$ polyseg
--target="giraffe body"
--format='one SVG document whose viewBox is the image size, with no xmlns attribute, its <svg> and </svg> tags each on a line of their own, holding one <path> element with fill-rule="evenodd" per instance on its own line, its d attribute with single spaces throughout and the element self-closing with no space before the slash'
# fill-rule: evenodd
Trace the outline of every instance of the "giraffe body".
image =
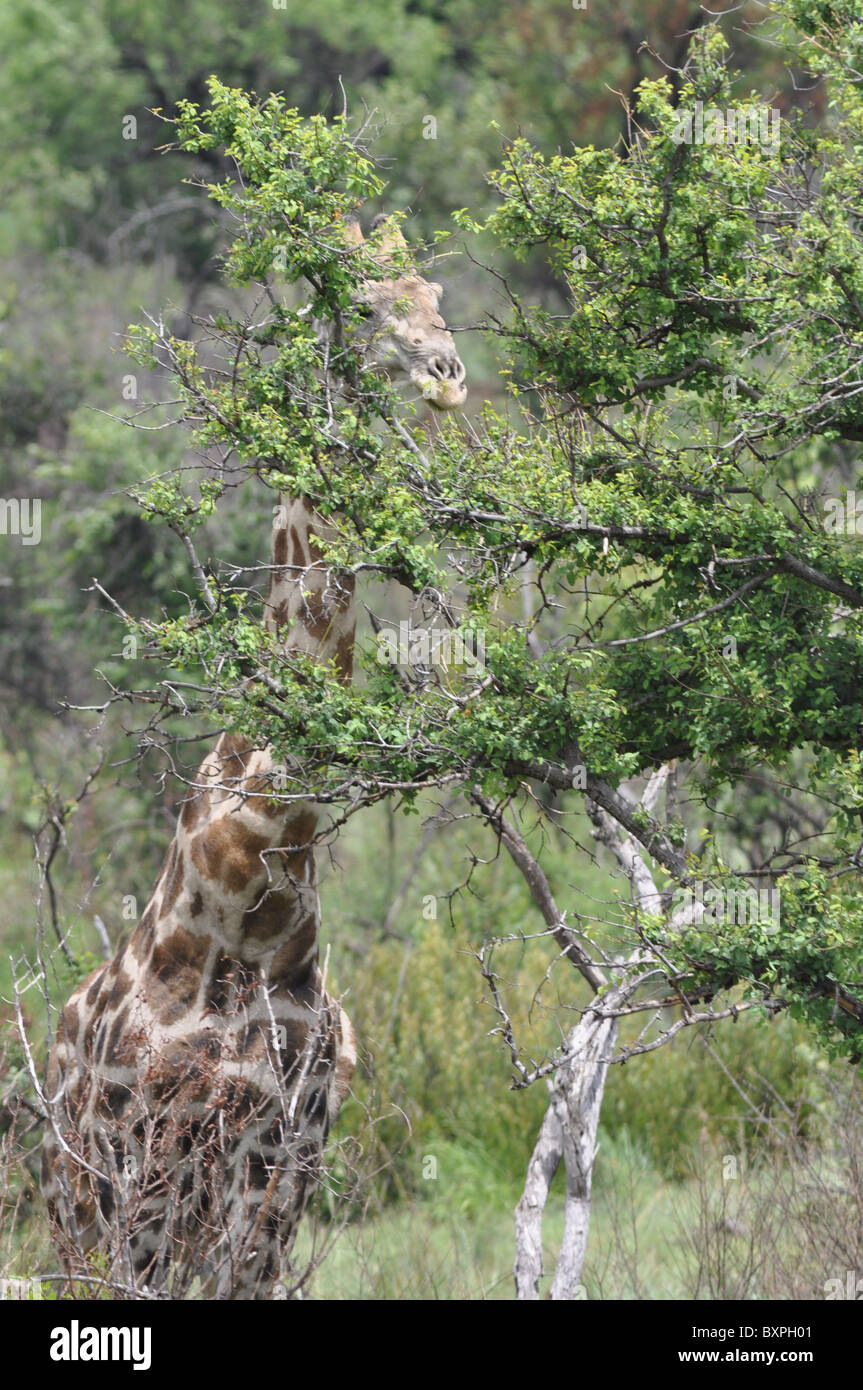
<svg viewBox="0 0 863 1390">
<path fill-rule="evenodd" d="M 71 1146 L 90 1165 L 87 1170 L 49 1142 L 44 1147 L 43 1185 L 62 1244 L 70 1255 L 115 1244 L 135 1281 L 159 1290 L 184 1243 L 196 1262 L 206 1250 L 214 1296 L 261 1296 L 281 1273 L 330 1124 L 350 1083 L 356 1051 L 348 1017 L 324 989 L 318 962 L 319 905 L 313 844 L 318 814 L 308 800 L 286 806 L 272 798 L 274 757 L 224 733 L 198 772 L 151 899 L 131 937 L 74 992 L 63 1013 L 47 1079 L 49 1095 L 61 1090 Z M 290 622 L 285 648 L 336 660 L 343 678 L 350 679 L 354 620 L 353 577 L 333 575 L 315 551 L 315 518 L 307 502 L 280 504 L 267 621 L 277 631 Z M 63 1178 L 72 1200 L 64 1203 Z"/>
<path fill-rule="evenodd" d="M 311 799 L 276 800 L 274 752 L 225 732 L 204 760 L 183 805 L 172 844 L 142 918 L 118 951 L 74 991 L 61 1016 L 45 1082 L 50 1120 L 43 1148 L 43 1184 L 56 1244 L 70 1273 L 87 1273 L 90 1253 L 106 1255 L 111 1279 L 133 1289 L 166 1294 L 189 1287 L 190 1274 L 200 1274 L 204 1296 L 219 1298 L 269 1297 L 288 1269 L 296 1230 L 315 1178 L 328 1130 L 350 1085 L 357 1051 L 350 1020 L 326 988 L 319 962 L 320 918 L 314 844 L 319 812 Z M 285 499 L 277 509 L 266 620 L 285 651 L 335 663 L 341 680 L 351 680 L 355 621 L 354 577 L 329 567 L 317 542 L 328 526 L 309 499 Z M 389 371 L 413 382 L 438 382 L 431 401 L 444 410 L 464 401 L 464 370 L 437 311 L 438 287 L 402 275 L 370 286 L 375 341 Z M 409 315 L 402 308 L 406 293 L 414 295 Z"/>
</svg>

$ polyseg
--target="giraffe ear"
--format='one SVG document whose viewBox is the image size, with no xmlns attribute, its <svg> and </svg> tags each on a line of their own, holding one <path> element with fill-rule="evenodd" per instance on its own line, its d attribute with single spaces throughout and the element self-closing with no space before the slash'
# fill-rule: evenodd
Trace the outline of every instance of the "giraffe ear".
<svg viewBox="0 0 863 1390">
<path fill-rule="evenodd" d="M 371 233 L 378 233 L 376 250 L 379 258 L 387 262 L 393 262 L 398 265 L 404 265 L 409 256 L 409 249 L 397 221 L 391 214 L 381 213 L 376 216 L 371 225 Z"/>
</svg>

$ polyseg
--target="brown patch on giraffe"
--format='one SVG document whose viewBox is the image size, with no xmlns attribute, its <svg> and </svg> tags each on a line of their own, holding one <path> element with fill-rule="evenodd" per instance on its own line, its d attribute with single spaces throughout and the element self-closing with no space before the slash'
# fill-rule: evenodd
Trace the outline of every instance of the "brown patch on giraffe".
<svg viewBox="0 0 863 1390">
<path fill-rule="evenodd" d="M 342 679 L 348 680 L 352 677 L 353 671 L 354 645 L 354 637 L 352 633 L 346 633 L 338 640 L 334 660 Z"/>
<path fill-rule="evenodd" d="M 105 1005 L 109 1009 L 116 1009 L 123 1003 L 132 988 L 133 982 L 131 978 L 126 972 L 121 970 L 117 974 L 114 980 L 112 988 Z"/>
<path fill-rule="evenodd" d="M 260 810 L 270 819 L 279 819 L 286 820 L 291 817 L 288 828 L 291 832 L 289 836 L 283 838 L 283 844 L 287 844 L 292 849 L 301 846 L 307 846 L 313 834 L 317 824 L 317 815 L 313 812 L 304 812 L 296 813 L 291 803 L 281 803 L 271 798 L 261 802 Z M 292 829 L 294 825 L 311 828 L 299 839 Z"/>
<path fill-rule="evenodd" d="M 288 557 L 288 540 L 287 529 L 282 526 L 277 532 L 274 538 L 273 549 L 273 556 L 274 562 L 278 567 L 283 568 L 286 566 Z"/>
<path fill-rule="evenodd" d="M 86 1234 L 89 1228 L 95 1224 L 96 1218 L 96 1213 L 94 1203 L 87 1201 L 79 1200 L 74 1203 L 74 1214 L 75 1222 L 78 1227 L 81 1234 Z"/>
<path fill-rule="evenodd" d="M 179 926 L 172 934 L 155 945 L 151 960 L 151 976 L 146 985 L 146 1000 L 157 1020 L 164 1025 L 175 1022 L 187 1012 L 197 994 L 210 944 L 210 937 L 194 934 Z"/>
<path fill-rule="evenodd" d="M 340 573 L 335 588 L 335 594 L 333 600 L 334 607 L 340 611 L 347 611 L 354 597 L 356 584 L 356 578 L 354 574 L 348 573 Z"/>
<path fill-rule="evenodd" d="M 222 779 L 237 777 L 245 773 L 247 766 L 247 756 L 254 751 L 253 747 L 244 736 L 227 732 L 220 737 L 216 750 L 216 759 L 222 763 L 221 772 Z M 236 761 L 236 768 L 230 765 Z"/>
<path fill-rule="evenodd" d="M 192 898 L 189 908 L 189 913 L 192 918 L 199 916 L 203 909 L 203 898 L 200 891 L 196 891 Z"/>
<path fill-rule="evenodd" d="M 248 794 L 256 796 L 267 795 L 273 791 L 273 769 L 269 769 L 257 774 L 249 776 L 246 780 L 244 789 Z M 259 809 L 258 800 L 253 803 L 255 810 Z"/>
<path fill-rule="evenodd" d="M 304 596 L 304 602 L 301 617 L 303 626 L 313 640 L 320 642 L 327 635 L 331 628 L 334 616 L 328 603 L 319 593 L 309 593 Z"/>
<path fill-rule="evenodd" d="M 225 843 L 225 830 L 221 819 L 203 829 L 191 842 L 191 861 L 205 879 L 215 882 L 219 880 L 222 857 L 222 848 Z"/>
<path fill-rule="evenodd" d="M 113 1192 L 107 1179 L 99 1179 L 97 1184 L 99 1209 L 104 1220 L 109 1221 L 114 1214 L 115 1206 L 115 1201 Z"/>
<path fill-rule="evenodd" d="M 289 622 L 290 616 L 290 604 L 288 599 L 282 599 L 273 611 L 273 617 L 278 628 L 284 626 Z"/>
<path fill-rule="evenodd" d="M 160 911 L 160 919 L 165 917 L 174 907 L 182 889 L 185 872 L 185 866 L 183 854 L 175 841 L 173 847 L 172 864 L 165 883 Z"/>
<path fill-rule="evenodd" d="M 146 1083 L 170 1084 L 173 1088 L 189 1084 L 197 1094 L 203 1082 L 212 1083 L 215 1075 L 215 1067 L 220 1059 L 222 1044 L 218 1035 L 212 1029 L 202 1029 L 169 1041 L 156 1056 L 151 1059 L 145 1078 Z M 179 1134 L 181 1152 L 189 1154 L 191 1143 L 183 1143 L 184 1136 Z M 172 1123 L 173 1128 L 182 1125 L 186 1117 L 179 1114 Z"/>
<path fill-rule="evenodd" d="M 211 1089 L 221 1050 L 220 1040 L 213 1032 L 204 1030 L 171 1042 L 161 1052 L 148 1069 L 145 1079 L 155 1097 L 162 1101 L 168 1101 L 181 1096 L 184 1104 L 205 1098 Z"/>
<path fill-rule="evenodd" d="M 258 1191 L 266 1188 L 272 1175 L 260 1153 L 246 1155 L 246 1180 L 252 1189 Z"/>
<path fill-rule="evenodd" d="M 318 1123 L 324 1119 L 327 1111 L 327 1089 L 323 1085 L 312 1090 L 306 1099 L 304 1107 L 304 1117 L 310 1124 Z"/>
<path fill-rule="evenodd" d="M 261 1105 L 262 1098 L 259 1088 L 248 1083 L 227 1079 L 221 1087 L 215 1101 L 218 1107 L 225 1110 L 227 1119 L 232 1123 L 242 1123 L 251 1120 Z"/>
<path fill-rule="evenodd" d="M 285 1125 L 282 1117 L 278 1116 L 269 1123 L 261 1138 L 262 1145 L 271 1151 L 278 1152 L 286 1147 Z"/>
<path fill-rule="evenodd" d="M 191 849 L 192 862 L 205 878 L 221 882 L 229 892 L 239 893 L 257 881 L 265 881 L 266 871 L 260 857 L 263 850 L 272 847 L 270 838 L 250 830 L 239 820 L 225 816 L 208 826 L 194 838 Z"/>
<path fill-rule="evenodd" d="M 255 991 L 257 981 L 242 963 L 231 957 L 221 953 L 215 961 L 210 979 L 204 990 L 205 1012 L 224 1014 L 233 990 L 241 1004 Z"/>
<path fill-rule="evenodd" d="M 231 967 L 235 964 L 226 956 L 220 954 L 214 965 L 210 981 L 204 988 L 205 1012 L 224 1013 L 227 1005 L 234 979 L 234 973 Z"/>
<path fill-rule="evenodd" d="M 82 991 L 86 991 L 86 1002 L 88 1006 L 92 1008 L 98 996 L 101 986 L 103 976 L 106 970 L 106 965 L 100 965 L 84 979 L 80 987 Z"/>
<path fill-rule="evenodd" d="M 130 939 L 129 945 L 132 953 L 137 961 L 141 963 L 148 957 L 153 945 L 155 933 L 155 906 L 151 900 Z"/>
<path fill-rule="evenodd" d="M 287 943 L 278 950 L 273 959 L 269 972 L 269 983 L 279 989 L 292 990 L 305 983 L 310 972 L 317 963 L 317 953 L 309 955 L 317 940 L 317 922 L 314 914 L 310 914 L 303 921 Z"/>
<path fill-rule="evenodd" d="M 280 892 L 270 891 L 255 908 L 243 915 L 243 934 L 245 938 L 258 941 L 263 941 L 280 933 L 289 919 L 291 907 L 295 899 Z"/>
<path fill-rule="evenodd" d="M 273 1045 L 272 1026 L 268 1021 L 257 1020 L 245 1025 L 238 1034 L 236 1041 L 236 1059 L 246 1061 L 265 1058 Z"/>
<path fill-rule="evenodd" d="M 291 558 L 294 565 L 306 565 L 306 557 L 301 538 L 296 526 L 292 524 L 290 528 L 291 543 L 292 545 Z"/>
<path fill-rule="evenodd" d="M 93 1050 L 96 1045 L 96 1026 L 97 1022 L 96 1015 L 92 1015 L 85 1025 L 81 1039 L 81 1053 L 86 1062 L 93 1062 Z M 81 1110 L 81 1094 L 75 1083 L 69 1089 L 69 1101 L 74 1112 Z"/>
<path fill-rule="evenodd" d="M 306 979 L 301 980 L 288 992 L 286 998 L 318 1019 L 322 1003 L 321 982 L 320 973 L 315 967 Z"/>
<path fill-rule="evenodd" d="M 74 1046 L 78 1036 L 80 1021 L 77 1008 L 70 1003 L 64 1008 L 61 1018 L 60 1025 L 58 1029 L 58 1039 L 64 1039 L 70 1046 Z"/>
<path fill-rule="evenodd" d="M 277 855 L 281 873 L 277 881 L 279 889 L 294 899 L 301 893 L 304 884 L 314 882 L 314 872 L 310 878 L 307 873 L 310 849 L 307 845 L 295 847 L 291 846 L 286 836 L 287 843 L 285 847 L 280 847 Z"/>
<path fill-rule="evenodd" d="M 174 982 L 182 978 L 190 967 L 199 974 L 206 957 L 210 942 L 210 937 L 195 935 L 179 925 L 172 934 L 156 944 L 151 959 L 151 969 L 165 982 Z"/>
<path fill-rule="evenodd" d="M 282 838 L 282 847 L 295 852 L 309 849 L 317 828 L 318 820 L 317 812 L 311 808 L 300 812 L 293 817 Z"/>
<path fill-rule="evenodd" d="M 209 792 L 199 792 L 184 801 L 180 817 L 180 824 L 188 832 L 192 830 L 200 819 L 208 813 L 210 801 Z"/>
<path fill-rule="evenodd" d="M 244 735 L 227 731 L 222 736 L 221 740 L 222 750 L 225 755 L 235 757 L 243 755 L 252 750 L 253 746 Z"/>
<path fill-rule="evenodd" d="M 317 1171 L 319 1164 L 319 1151 L 314 1145 L 306 1143 L 297 1150 L 296 1159 L 297 1168 L 303 1173 L 307 1175 L 313 1174 Z"/>
<path fill-rule="evenodd" d="M 129 1006 L 121 1010 L 112 1023 L 105 1043 L 104 1056 L 104 1061 L 107 1065 L 126 1064 L 134 1059 L 135 1047 L 133 1039 L 125 1037 L 125 1033 L 129 1017 Z"/>
<path fill-rule="evenodd" d="M 93 1013 L 86 1023 L 81 1041 L 81 1048 L 83 1056 L 87 1061 L 93 1061 L 96 1033 L 98 1022 L 98 1015 Z M 74 1095 L 74 1086 L 69 1092 L 73 1105 L 77 1105 L 77 1100 Z"/>
<path fill-rule="evenodd" d="M 220 1036 L 211 1029 L 202 1029 L 190 1035 L 185 1039 L 186 1044 L 200 1056 L 204 1057 L 211 1061 L 218 1061 L 221 1054 L 222 1042 Z"/>
<path fill-rule="evenodd" d="M 179 1193 L 179 1201 L 181 1205 L 184 1205 L 194 1198 L 194 1191 L 196 1180 L 196 1175 L 193 1168 L 186 1168 L 183 1172 L 181 1179 Z"/>
<path fill-rule="evenodd" d="M 117 1083 L 105 1083 L 101 1090 L 96 1107 L 96 1113 L 108 1120 L 119 1120 L 128 1106 L 132 1097 L 132 1092 L 130 1087 Z"/>
</svg>

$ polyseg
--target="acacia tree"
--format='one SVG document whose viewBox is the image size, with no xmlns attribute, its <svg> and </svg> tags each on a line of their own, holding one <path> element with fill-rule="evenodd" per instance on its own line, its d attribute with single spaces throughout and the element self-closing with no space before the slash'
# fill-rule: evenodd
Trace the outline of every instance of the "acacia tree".
<svg viewBox="0 0 863 1390">
<path fill-rule="evenodd" d="M 276 97 L 258 102 L 213 81 L 210 106 L 184 104 L 176 128 L 181 149 L 225 151 L 238 173 L 208 189 L 238 222 L 227 273 L 250 293 L 250 312 L 209 319 L 193 346 L 152 325 L 132 335 L 138 360 L 173 373 L 179 411 L 211 458 L 196 496 L 160 478 L 141 500 L 183 535 L 200 593 L 188 620 L 139 623 L 144 649 L 172 672 L 149 690 L 148 747 L 202 714 L 282 752 L 291 771 L 285 795 L 313 795 L 332 807 L 332 830 L 383 796 L 410 810 L 433 788 L 457 789 L 523 872 L 571 982 L 563 985 L 582 1018 L 554 1054 L 532 1059 L 512 1029 L 500 975 L 507 925 L 478 952 L 516 1087 L 553 1077 L 551 1101 L 518 1214 L 517 1292 L 537 1297 L 541 1260 L 539 1224 L 550 1177 L 562 1156 L 567 1165 L 567 1226 L 553 1297 L 576 1295 L 586 1241 L 596 1128 L 608 1063 L 655 1050 L 684 1027 L 786 1009 L 815 1028 L 826 1049 L 859 1060 L 863 1014 L 860 859 L 863 568 L 852 496 L 862 424 L 863 277 L 858 196 L 862 169 L 859 0 L 810 13 L 785 0 L 792 41 L 828 88 L 831 118 L 820 130 L 784 123 L 779 140 L 693 139 L 696 118 L 758 104 L 734 95 L 718 30 L 706 27 L 678 78 L 641 84 L 627 153 L 585 148 L 549 159 L 519 140 L 490 179 L 500 204 L 480 227 L 463 210 L 457 220 L 519 255 L 543 245 L 559 282 L 565 313 L 512 302 L 490 325 L 502 345 L 515 406 L 432 432 L 403 414 L 384 382 L 365 371 L 354 338 L 358 273 L 332 228 L 379 187 L 362 140 L 345 122 L 302 121 Z M 204 520 L 229 489 L 266 487 L 311 494 L 322 511 L 342 518 L 328 558 L 361 579 L 375 619 L 352 687 L 322 666 L 280 661 L 249 609 L 249 576 L 206 554 Z M 632 888 L 628 899 L 598 915 L 554 891 L 517 815 L 525 804 L 564 831 L 580 805 Z M 393 583 L 408 589 L 434 628 L 464 637 L 463 661 L 384 660 L 373 631 L 386 621 Z M 639 1038 L 615 1052 L 619 1018 L 642 1015 Z M 285 281 L 312 286 L 312 306 L 293 307 Z"/>
<path fill-rule="evenodd" d="M 618 953 L 600 984 L 591 976 L 597 959 L 577 962 L 599 998 L 567 1040 L 518 1214 L 516 1278 L 520 1296 L 536 1297 L 541 1266 L 539 1224 L 550 1177 L 562 1156 L 567 1164 L 567 1224 L 551 1297 L 574 1297 L 584 1254 L 595 1138 L 604 1079 L 622 1013 L 644 1012 L 646 1023 L 637 1043 L 614 1060 L 659 1047 L 683 1027 L 752 1009 L 788 1010 L 814 1024 L 827 1048 L 859 1061 L 861 1023 L 859 674 L 860 558 L 854 494 L 860 417 L 859 3 L 810 14 L 792 3 L 782 7 L 794 47 L 826 85 L 831 119 L 815 134 L 798 119 L 770 137 L 763 99 L 736 97 L 724 65 L 725 45 L 715 27 L 700 35 L 679 78 L 680 103 L 666 80 L 642 83 L 630 121 L 636 137 L 629 160 L 591 149 L 548 161 L 520 141 L 493 179 L 502 205 L 485 223 L 513 251 L 546 244 L 566 288 L 571 312 L 556 316 L 515 303 L 503 334 L 513 370 L 542 394 L 544 457 L 568 469 L 575 508 L 569 543 L 546 515 L 523 549 L 537 567 L 533 638 L 553 607 L 552 589 L 583 585 L 580 618 L 554 637 L 544 669 L 563 668 L 579 690 L 554 756 L 529 769 L 562 790 L 573 765 L 581 766 L 595 833 L 613 852 L 632 888 L 632 951 Z M 512 855 L 522 864 L 551 930 L 563 917 L 517 831 L 485 798 L 477 799 Z M 639 806 L 618 784 L 655 768 Z M 663 819 L 655 814 L 657 794 L 672 766 L 674 789 Z M 678 816 L 683 770 L 689 815 Z M 662 1002 L 680 1005 L 669 1026 Z M 495 496 L 485 508 L 506 515 Z"/>
</svg>

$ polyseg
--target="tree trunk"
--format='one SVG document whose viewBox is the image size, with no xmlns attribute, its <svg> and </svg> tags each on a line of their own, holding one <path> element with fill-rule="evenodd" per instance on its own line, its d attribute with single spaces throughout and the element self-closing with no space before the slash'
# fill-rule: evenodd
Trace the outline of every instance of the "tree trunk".
<svg viewBox="0 0 863 1390">
<path fill-rule="evenodd" d="M 581 1274 L 588 1240 L 593 1166 L 597 1150 L 596 1137 L 609 1062 L 618 1033 L 618 1019 L 598 1018 L 592 1014 L 586 1016 L 574 1031 L 575 1048 L 571 1061 L 567 1061 L 557 1084 L 552 1088 L 552 1101 L 563 1136 L 563 1153 L 566 1170 L 566 1199 L 563 1237 L 550 1295 L 553 1300 L 576 1299 L 581 1291 Z"/>
<path fill-rule="evenodd" d="M 563 1141 L 561 1127 L 554 1107 L 551 1103 L 546 1112 L 535 1147 L 528 1166 L 523 1194 L 516 1208 L 515 1219 L 516 1251 L 514 1269 L 517 1298 L 521 1300 L 539 1300 L 539 1281 L 543 1271 L 542 1246 L 542 1219 L 550 1185 L 563 1153 Z"/>
<path fill-rule="evenodd" d="M 569 1035 L 567 1061 L 560 1067 L 550 1088 L 550 1104 L 528 1167 L 524 1191 L 518 1205 L 515 1220 L 516 1254 L 514 1273 L 518 1300 L 539 1299 L 539 1280 L 542 1273 L 542 1219 L 550 1185 L 562 1157 L 566 1168 L 566 1196 L 563 1239 L 550 1292 L 552 1300 L 578 1299 L 581 1289 L 581 1274 L 588 1239 L 593 1165 L 596 1153 L 596 1137 L 607 1072 L 618 1030 L 618 1020 L 587 1013 Z"/>
</svg>

